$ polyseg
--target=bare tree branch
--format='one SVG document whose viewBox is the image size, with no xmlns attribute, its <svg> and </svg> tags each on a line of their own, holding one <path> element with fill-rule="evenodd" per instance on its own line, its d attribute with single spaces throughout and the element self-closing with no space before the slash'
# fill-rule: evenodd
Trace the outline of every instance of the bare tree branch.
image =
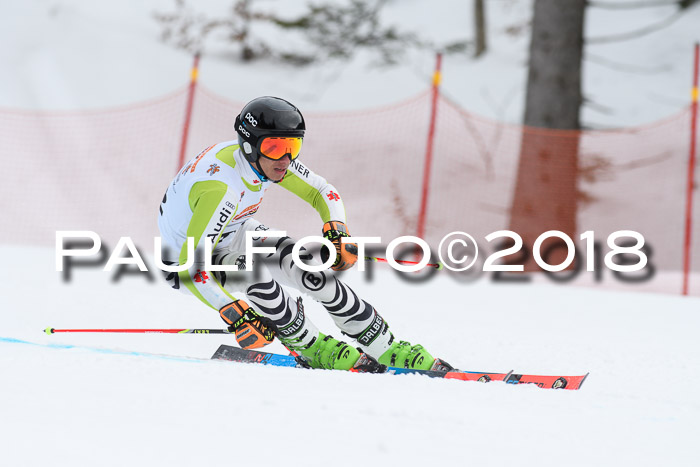
<svg viewBox="0 0 700 467">
<path fill-rule="evenodd" d="M 293 18 L 282 18 L 275 13 L 263 12 L 257 7 L 259 3 L 252 0 L 233 0 L 230 16 L 220 19 L 212 19 L 197 13 L 194 6 L 190 6 L 187 0 L 175 0 L 175 12 L 155 13 L 154 17 L 162 26 L 162 39 L 190 52 L 202 52 L 213 31 L 219 32 L 219 47 L 222 34 L 228 47 L 232 47 L 239 52 L 240 60 L 247 61 L 264 57 L 273 57 L 295 65 L 304 65 L 312 62 L 336 58 L 347 59 L 354 55 L 359 48 L 370 49 L 379 56 L 378 64 L 390 64 L 397 61 L 409 47 L 427 47 L 413 34 L 402 32 L 393 27 L 384 26 L 380 21 L 380 11 L 387 0 L 353 0 L 341 3 L 333 3 L 328 0 L 324 3 L 309 3 L 305 12 Z M 306 40 L 308 47 L 285 48 L 285 41 L 272 41 L 264 35 L 257 33 L 254 24 L 266 24 L 276 25 L 285 34 Z"/>
<path fill-rule="evenodd" d="M 587 97 L 583 97 L 583 105 L 599 113 L 607 115 L 613 115 L 615 112 L 613 108 L 606 106 L 595 101 Z"/>
<path fill-rule="evenodd" d="M 474 57 L 478 57 L 486 52 L 487 44 L 485 9 L 484 0 L 475 0 L 474 5 L 475 28 L 476 32 L 475 37 L 475 46 Z"/>
<path fill-rule="evenodd" d="M 680 5 L 680 0 L 647 0 L 649 1 L 627 2 L 609 2 L 589 1 L 587 4 L 588 7 L 607 9 L 632 9 L 656 7 Z"/>
<path fill-rule="evenodd" d="M 670 67 L 668 65 L 664 65 L 652 67 L 646 67 L 635 65 L 621 63 L 612 61 L 600 56 L 588 53 L 583 56 L 586 61 L 607 67 L 616 71 L 638 74 L 653 74 L 668 71 Z"/>
<path fill-rule="evenodd" d="M 599 44 L 625 41 L 644 36 L 662 29 L 668 26 L 676 21 L 684 14 L 684 10 L 679 10 L 664 20 L 652 25 L 633 31 L 621 34 L 607 36 L 603 36 L 585 39 L 586 44 Z"/>
</svg>

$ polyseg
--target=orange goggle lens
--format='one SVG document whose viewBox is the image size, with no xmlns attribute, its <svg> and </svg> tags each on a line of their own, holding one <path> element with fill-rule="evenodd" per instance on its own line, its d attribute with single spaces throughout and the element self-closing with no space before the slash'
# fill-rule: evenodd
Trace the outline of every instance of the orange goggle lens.
<svg viewBox="0 0 700 467">
<path fill-rule="evenodd" d="M 299 154 L 301 149 L 302 141 L 302 137 L 265 137 L 260 144 L 260 153 L 266 157 L 274 160 L 278 160 L 288 155 L 289 155 L 293 161 Z"/>
</svg>

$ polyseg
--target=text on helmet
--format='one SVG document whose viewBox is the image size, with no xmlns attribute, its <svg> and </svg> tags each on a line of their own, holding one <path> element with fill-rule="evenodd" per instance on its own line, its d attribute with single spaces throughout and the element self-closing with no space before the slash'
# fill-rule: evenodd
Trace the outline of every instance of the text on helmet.
<svg viewBox="0 0 700 467">
<path fill-rule="evenodd" d="M 256 119 L 248 112 L 244 118 L 252 125 L 255 127 L 256 127 L 258 123 Z"/>
</svg>

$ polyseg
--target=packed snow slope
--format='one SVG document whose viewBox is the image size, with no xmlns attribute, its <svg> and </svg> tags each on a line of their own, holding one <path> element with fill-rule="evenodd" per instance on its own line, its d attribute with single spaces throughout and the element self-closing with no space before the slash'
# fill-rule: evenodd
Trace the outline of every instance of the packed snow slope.
<svg viewBox="0 0 700 467">
<path fill-rule="evenodd" d="M 125 275 L 115 284 L 101 269 L 75 268 L 68 283 L 55 271 L 53 250 L 0 247 L 0 254 L 11 273 L 4 277 L 0 299 L 0 428 L 4 465 L 55 466 L 96 465 L 322 465 L 636 465 L 696 465 L 695 443 L 700 432 L 700 347 L 697 341 L 700 299 L 539 284 L 526 286 L 495 284 L 486 278 L 466 284 L 444 274 L 421 285 L 409 284 L 378 264 L 372 280 L 354 270 L 343 274 L 345 279 L 386 317 L 397 337 L 418 342 L 460 368 L 482 371 L 516 371 L 551 374 L 591 374 L 580 391 L 548 390 L 532 386 L 438 380 L 417 376 L 368 375 L 280 368 L 164 356 L 209 358 L 221 343 L 233 344 L 233 338 L 210 335 L 43 334 L 44 328 L 221 327 L 219 316 L 195 300 L 170 290 L 159 278 L 150 284 L 143 276 Z M 307 297 L 307 314 L 326 332 L 335 330 L 323 308 Z M 276 342 L 267 348 L 283 352 Z"/>
<path fill-rule="evenodd" d="M 580 465 L 689 466 L 698 464 L 695 444 L 700 434 L 700 345 L 696 339 L 700 320 L 700 299 L 643 293 L 643 284 L 615 292 L 536 281 L 527 285 L 494 283 L 487 278 L 464 283 L 443 272 L 423 284 L 408 283 L 377 264 L 372 281 L 352 270 L 342 276 L 386 317 L 397 337 L 419 343 L 462 369 L 560 374 L 591 374 L 579 392 L 432 379 L 416 376 L 369 375 L 264 367 L 207 360 L 220 343 L 232 344 L 232 338 L 211 335 L 43 334 L 44 328 L 222 327 L 219 316 L 193 299 L 169 290 L 160 280 L 125 274 L 116 282 L 99 268 L 74 270 L 70 282 L 55 270 L 54 250 L 0 242 L 4 273 L 0 286 L 0 461 L 7 466 L 299 465 L 311 466 L 400 465 Z M 55 111 L 128 105 L 169 93 L 187 84 L 192 57 L 161 42 L 152 12 L 173 10 L 172 0 L 96 2 L 81 0 L 29 0 L 3 4 L 0 19 L 1 60 L 0 107 Z M 592 126 L 617 127 L 652 122 L 679 112 L 689 101 L 692 43 L 698 40 L 698 5 L 669 26 L 641 39 L 587 47 L 583 91 L 596 105 L 586 105 L 583 121 Z M 237 63 L 218 52 L 203 57 L 199 82 L 221 95 L 240 102 L 264 94 L 282 95 L 309 111 L 359 109 L 394 103 L 427 89 L 435 58 L 433 52 L 411 52 L 397 68 L 369 68 L 367 55 L 299 70 L 271 62 Z M 489 53 L 477 61 L 464 56 L 445 56 L 442 91 L 471 112 L 515 123 L 522 117 L 531 0 L 488 1 Z M 388 20 L 419 30 L 440 44 L 470 37 L 471 5 L 457 0 L 429 2 L 403 0 L 388 3 Z M 638 30 L 673 14 L 673 7 L 610 11 L 591 9 L 586 22 L 587 38 Z M 333 324 L 320 305 L 306 299 L 308 314 L 324 331 L 334 333 Z M 191 2 L 210 12 L 227 7 L 212 1 Z M 283 352 L 276 342 L 268 349 Z"/>
</svg>

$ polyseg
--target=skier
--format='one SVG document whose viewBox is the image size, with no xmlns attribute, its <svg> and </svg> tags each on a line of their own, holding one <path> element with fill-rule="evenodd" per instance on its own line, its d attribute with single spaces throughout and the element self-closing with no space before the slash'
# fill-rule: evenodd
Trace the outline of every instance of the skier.
<svg viewBox="0 0 700 467">
<path fill-rule="evenodd" d="M 259 97 L 246 104 L 234 121 L 238 139 L 213 145 L 185 164 L 169 186 L 160 207 L 159 227 L 163 241 L 178 254 L 170 264 L 187 264 L 187 237 L 193 237 L 198 249 L 208 240 L 213 243 L 212 264 L 245 267 L 245 261 L 254 261 L 254 273 L 246 273 L 246 300 L 234 296 L 241 284 L 233 279 L 233 273 L 205 271 L 204 261 L 196 261 L 188 270 L 169 274 L 167 278 L 173 287 L 192 294 L 219 313 L 242 348 L 251 349 L 267 345 L 277 336 L 283 344 L 312 368 L 376 371 L 383 365 L 443 371 L 453 369 L 446 362 L 432 357 L 422 346 L 395 339 L 386 322 L 373 306 L 358 297 L 352 289 L 328 272 L 306 272 L 294 264 L 291 253 L 294 243 L 289 237 L 277 238 L 265 236 L 266 227 L 253 218 L 268 188 L 276 184 L 288 190 L 309 203 L 319 212 L 323 222 L 322 235 L 336 246 L 332 270 L 341 271 L 352 267 L 357 260 L 357 246 L 351 243 L 341 243 L 341 238 L 350 236 L 347 226 L 344 206 L 336 188 L 297 160 L 305 131 L 305 123 L 301 112 L 288 101 L 274 97 Z M 304 313 L 301 299 L 293 300 L 280 284 L 305 292 L 323 305 L 343 334 L 359 342 L 359 349 L 320 332 Z M 245 258 L 246 232 L 257 232 L 254 245 L 275 246 L 275 253 L 257 254 L 252 258 Z M 302 248 L 305 264 L 318 264 L 318 258 Z"/>
</svg>

